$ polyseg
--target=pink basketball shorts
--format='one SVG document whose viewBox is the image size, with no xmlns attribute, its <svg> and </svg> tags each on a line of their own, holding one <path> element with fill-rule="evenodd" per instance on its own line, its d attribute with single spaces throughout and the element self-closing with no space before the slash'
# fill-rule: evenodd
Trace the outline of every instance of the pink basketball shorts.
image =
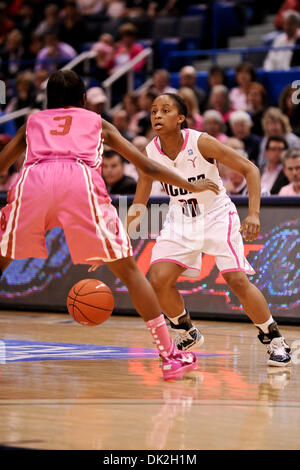
<svg viewBox="0 0 300 470">
<path fill-rule="evenodd" d="M 18 179 L 9 192 L 7 205 L 0 211 L 0 255 L 14 259 L 21 259 L 30 257 L 47 258 L 48 254 L 45 245 L 45 232 L 54 227 L 59 227 L 63 229 L 73 263 L 78 264 L 88 264 L 92 265 L 115 261 L 132 255 L 132 248 L 129 238 L 107 193 L 104 182 L 98 170 L 93 169 L 82 162 L 74 160 L 51 161 L 38 162 L 23 169 Z"/>
</svg>

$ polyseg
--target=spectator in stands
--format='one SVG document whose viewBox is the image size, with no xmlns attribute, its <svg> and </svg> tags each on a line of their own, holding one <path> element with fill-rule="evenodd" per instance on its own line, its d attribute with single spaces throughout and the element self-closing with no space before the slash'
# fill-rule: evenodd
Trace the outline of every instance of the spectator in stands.
<svg viewBox="0 0 300 470">
<path fill-rule="evenodd" d="M 224 166 L 224 171 L 226 178 L 224 182 L 224 185 L 229 195 L 244 196 L 248 196 L 248 191 L 245 178 L 239 173 L 229 168 Z M 238 152 L 247 159 L 248 157 L 244 147 L 243 142 L 238 139 L 230 137 L 226 144 Z M 262 185 L 261 188 L 261 196 L 263 197 L 270 196 L 270 191 Z"/>
<path fill-rule="evenodd" d="M 199 111 L 198 102 L 195 94 L 193 89 L 187 87 L 183 87 L 178 90 L 178 94 L 182 99 L 187 107 L 187 118 L 188 128 L 194 129 L 201 132 L 203 125 L 203 118 Z"/>
<path fill-rule="evenodd" d="M 64 16 L 59 28 L 59 34 L 60 40 L 72 46 L 78 53 L 81 52 L 82 45 L 84 41 L 86 34 L 86 30 L 85 23 L 81 17 L 77 8 L 76 1 L 74 0 L 65 0 Z"/>
<path fill-rule="evenodd" d="M 203 116 L 203 130 L 218 140 L 222 143 L 225 144 L 229 137 L 224 133 L 225 129 L 225 125 L 222 116 L 218 111 L 214 110 L 207 110 Z"/>
<path fill-rule="evenodd" d="M 279 101 L 279 108 L 281 109 L 282 113 L 288 116 L 291 126 L 293 133 L 300 137 L 300 106 L 298 101 L 299 99 L 299 92 L 289 84 L 285 87 L 280 96 Z"/>
<path fill-rule="evenodd" d="M 171 15 L 177 16 L 181 16 L 186 14 L 187 8 L 189 3 L 185 0 L 150 0 L 148 9 L 147 14 L 151 17 Z"/>
<path fill-rule="evenodd" d="M 45 45 L 38 54 L 35 67 L 35 71 L 43 68 L 47 70 L 51 73 L 56 70 L 59 69 L 68 62 L 75 58 L 77 54 L 74 48 L 68 44 L 60 41 L 59 38 L 57 29 L 51 29 L 46 32 L 44 37 Z"/>
<path fill-rule="evenodd" d="M 180 87 L 187 87 L 193 90 L 196 96 L 198 103 L 198 107 L 201 113 L 203 113 L 205 109 L 205 105 L 206 97 L 205 91 L 197 86 L 197 73 L 195 68 L 190 65 L 182 67 L 179 73 L 179 79 Z"/>
<path fill-rule="evenodd" d="M 300 138 L 290 131 L 292 130 L 290 124 L 288 117 L 282 113 L 280 109 L 273 107 L 269 107 L 266 111 L 263 116 L 262 122 L 262 126 L 264 131 L 264 136 L 261 142 L 260 146 L 260 150 L 258 160 L 258 165 L 260 169 L 266 163 L 264 154 L 267 140 L 268 137 L 273 136 L 278 136 L 284 138 L 287 142 L 289 148 L 300 148 Z"/>
<path fill-rule="evenodd" d="M 100 36 L 97 42 L 92 46 L 91 50 L 95 52 L 96 54 L 95 58 L 91 60 L 92 65 L 92 69 L 95 69 L 93 74 L 96 79 L 100 83 L 107 79 L 109 75 L 109 62 L 113 55 L 114 51 L 114 39 L 112 35 L 108 33 L 104 33 L 100 35 Z"/>
<path fill-rule="evenodd" d="M 124 8 L 122 12 L 123 16 L 133 18 L 145 15 L 148 7 L 149 2 L 144 0 L 127 0 L 121 3 L 124 3 Z"/>
<path fill-rule="evenodd" d="M 284 152 L 282 156 L 283 170 L 289 182 L 289 183 L 281 188 L 278 194 L 280 196 L 300 196 L 300 149 L 295 149 L 293 150 L 288 150 Z"/>
<path fill-rule="evenodd" d="M 53 3 L 54 4 L 49 4 L 45 7 L 44 14 L 44 19 L 39 23 L 34 32 L 38 35 L 42 36 L 50 29 L 56 27 L 59 22 L 59 9 L 57 5 Z"/>
<path fill-rule="evenodd" d="M 238 86 L 232 88 L 229 93 L 229 98 L 231 102 L 232 108 L 235 110 L 247 110 L 247 95 L 250 83 L 256 81 L 256 73 L 254 68 L 252 64 L 248 62 L 244 62 L 246 63 L 239 64 L 236 68 L 235 74 L 236 80 Z"/>
<path fill-rule="evenodd" d="M 230 168 L 223 165 L 220 165 L 219 171 L 222 178 L 224 186 L 227 192 L 231 196 L 247 196 L 247 184 L 244 176 Z M 232 148 L 245 158 L 247 158 L 247 153 L 245 152 L 244 145 L 242 141 L 233 137 L 227 139 L 226 145 Z"/>
<path fill-rule="evenodd" d="M 41 109 L 45 108 L 46 104 L 46 92 L 45 94 L 46 86 L 46 81 L 47 81 L 49 77 L 49 72 L 46 70 L 42 69 L 35 71 L 33 81 L 34 79 L 34 84 L 35 92 L 34 90 L 35 97 L 34 108 Z"/>
<path fill-rule="evenodd" d="M 136 136 L 132 141 L 132 143 L 139 151 L 143 153 L 147 145 L 150 141 L 150 140 L 143 136 Z M 138 172 L 137 168 L 133 164 L 128 161 L 127 160 L 125 164 L 124 171 L 125 175 L 130 176 L 137 182 L 138 180 Z"/>
<path fill-rule="evenodd" d="M 33 106 L 35 99 L 34 92 L 34 88 L 33 73 L 26 71 L 28 72 L 22 72 L 17 75 L 15 84 L 17 95 L 10 100 L 7 105 L 5 109 L 6 114 L 19 110 L 23 108 L 29 107 Z M 17 128 L 18 128 L 25 123 L 25 116 L 14 119 Z"/>
<path fill-rule="evenodd" d="M 283 32 L 277 36 L 275 38 L 272 44 L 272 48 L 290 46 L 294 46 L 296 42 L 300 35 L 300 14 L 291 10 L 287 10 L 283 15 Z M 288 70 L 291 65 L 291 61 L 293 54 L 293 50 L 292 49 L 288 50 L 270 50 L 264 62 L 263 66 L 265 70 Z"/>
<path fill-rule="evenodd" d="M 16 74 L 29 68 L 33 68 L 33 64 L 27 62 L 30 58 L 28 53 L 23 46 L 23 36 L 21 32 L 17 29 L 13 29 L 7 36 L 4 49 L 1 55 L 1 71 L 6 79 L 14 78 Z"/>
<path fill-rule="evenodd" d="M 116 195 L 135 194 L 136 188 L 136 181 L 131 177 L 125 175 L 124 164 L 125 166 L 125 160 L 118 153 L 113 150 L 108 150 L 103 153 L 102 175 L 107 187 L 108 193 L 112 195 Z"/>
<path fill-rule="evenodd" d="M 17 29 L 19 29 L 22 33 L 24 40 L 23 44 L 26 50 L 29 44 L 30 38 L 32 33 L 35 29 L 37 25 L 37 17 L 35 7 L 32 1 L 23 1 L 17 18 L 16 25 Z"/>
<path fill-rule="evenodd" d="M 207 80 L 208 84 L 208 88 L 211 89 L 215 86 L 218 85 L 225 85 L 226 87 L 227 81 L 226 73 L 224 69 L 224 68 L 218 65 L 213 65 L 209 70 Z"/>
<path fill-rule="evenodd" d="M 246 152 L 245 153 L 245 148 L 244 143 L 240 140 L 234 137 L 228 137 L 227 142 L 226 140 L 226 145 L 235 150 L 239 153 L 247 157 L 248 159 L 248 156 Z M 229 185 L 227 173 L 228 167 L 227 167 L 219 162 L 217 162 L 217 166 L 222 180 L 227 190 Z"/>
<path fill-rule="evenodd" d="M 223 120 L 225 124 L 229 121 L 230 116 L 233 111 L 231 103 L 229 97 L 229 91 L 227 87 L 223 85 L 215 85 L 212 89 L 209 100 L 208 107 L 210 109 L 214 109 L 218 111 L 222 116 Z"/>
<path fill-rule="evenodd" d="M 124 95 L 123 100 L 123 106 L 126 112 L 128 113 L 129 117 L 129 122 L 128 129 L 137 135 L 140 131 L 139 124 L 138 126 L 139 120 L 146 114 L 140 109 L 139 104 L 139 99 L 137 94 L 133 92 L 129 92 Z"/>
<path fill-rule="evenodd" d="M 249 86 L 247 94 L 247 99 L 248 113 L 250 114 L 253 124 L 251 132 L 254 134 L 262 137 L 264 133 L 262 126 L 262 119 L 263 115 L 267 108 L 268 104 L 268 98 L 267 93 L 264 87 L 260 83 L 256 82 L 252 82 Z"/>
<path fill-rule="evenodd" d="M 106 109 L 107 101 L 107 97 L 104 91 L 101 87 L 92 87 L 87 90 L 86 95 L 87 101 L 86 105 L 87 109 L 101 115 L 104 119 L 110 122 L 112 121 L 112 116 L 108 113 Z"/>
<path fill-rule="evenodd" d="M 225 69 L 218 65 L 214 65 L 209 69 L 207 77 L 207 91 L 205 103 L 205 109 L 207 109 L 209 105 L 208 105 L 210 98 L 211 91 L 215 85 L 225 85 L 226 87 L 227 79 Z"/>
<path fill-rule="evenodd" d="M 106 0 L 76 0 L 76 3 L 80 14 L 85 15 L 96 15 L 102 13 L 104 13 L 106 5 Z"/>
<path fill-rule="evenodd" d="M 154 72 L 153 77 L 153 82 L 152 89 L 157 95 L 165 93 L 177 93 L 177 91 L 174 87 L 170 86 L 170 73 L 165 69 L 158 69 Z"/>
<path fill-rule="evenodd" d="M 121 67 L 140 53 L 144 48 L 137 40 L 137 29 L 132 23 L 126 23 L 121 26 L 119 30 L 119 34 L 120 40 L 114 52 L 112 57 L 109 61 L 107 65 L 110 73 L 114 72 L 120 67 Z M 140 71 L 143 69 L 145 62 L 144 58 L 136 64 L 133 68 L 134 71 Z"/>
<path fill-rule="evenodd" d="M 35 64 L 38 53 L 40 52 L 44 45 L 44 42 L 42 36 L 35 34 L 37 33 L 32 33 L 30 41 L 28 50 L 28 54 L 30 59 L 30 69 L 33 70 L 34 68 L 34 64 Z"/>
<path fill-rule="evenodd" d="M 276 29 L 281 30 L 283 29 L 283 25 L 284 21 L 283 16 L 286 11 L 291 10 L 298 12 L 300 15 L 300 0 L 284 0 L 280 8 L 275 17 L 274 24 Z"/>
<path fill-rule="evenodd" d="M 265 155 L 265 164 L 261 171 L 261 185 L 271 192 L 271 194 L 278 194 L 280 190 L 283 186 L 288 184 L 289 182 L 283 171 L 282 158 L 283 152 L 288 149 L 288 144 L 284 138 L 275 136 L 270 136 L 267 140 L 266 144 Z"/>
<path fill-rule="evenodd" d="M 134 133 L 128 128 L 130 120 L 128 113 L 123 109 L 121 109 L 113 114 L 112 122 L 113 124 L 118 130 L 123 137 L 130 141 L 132 141 L 136 134 Z"/>
<path fill-rule="evenodd" d="M 158 96 L 153 89 L 149 88 L 145 88 L 139 95 L 139 106 L 142 112 L 143 112 L 143 116 L 138 120 L 138 126 L 140 130 L 139 134 L 150 138 L 154 137 L 154 132 L 151 125 L 150 114 L 153 100 Z"/>
<path fill-rule="evenodd" d="M 4 2 L 0 2 L 0 48 L 4 43 L 7 37 L 8 33 L 14 29 L 15 27 L 15 23 L 8 17 L 6 4 Z"/>
<path fill-rule="evenodd" d="M 233 136 L 244 142 L 245 150 L 248 155 L 249 160 L 250 160 L 257 165 L 258 161 L 258 157 L 260 148 L 261 138 L 258 136 L 251 133 L 253 123 L 249 114 L 245 111 L 236 111 L 231 114 L 230 119 L 230 125 L 232 132 Z"/>
</svg>

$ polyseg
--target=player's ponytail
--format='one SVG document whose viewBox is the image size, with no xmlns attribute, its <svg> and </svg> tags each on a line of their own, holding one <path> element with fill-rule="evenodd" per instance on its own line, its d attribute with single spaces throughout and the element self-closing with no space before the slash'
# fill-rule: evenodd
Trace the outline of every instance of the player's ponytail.
<svg viewBox="0 0 300 470">
<path fill-rule="evenodd" d="M 181 114 L 185 116 L 187 119 L 188 112 L 186 104 L 184 102 L 180 96 L 174 93 L 162 93 L 172 98 L 176 105 L 178 109 L 179 114 Z M 187 120 L 185 119 L 182 123 L 181 126 L 181 128 L 186 128 L 188 127 Z"/>
<path fill-rule="evenodd" d="M 73 71 L 69 70 L 61 70 L 53 73 L 50 77 L 47 84 L 47 107 L 50 109 L 59 108 L 67 106 L 83 106 L 83 99 L 85 92 L 85 87 L 83 81 L 79 75 Z"/>
</svg>

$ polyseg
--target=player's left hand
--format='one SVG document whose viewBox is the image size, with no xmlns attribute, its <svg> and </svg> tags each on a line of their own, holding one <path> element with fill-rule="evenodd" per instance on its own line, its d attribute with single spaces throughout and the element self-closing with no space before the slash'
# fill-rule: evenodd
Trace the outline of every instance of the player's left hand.
<svg viewBox="0 0 300 470">
<path fill-rule="evenodd" d="M 243 221 L 241 225 L 240 231 L 242 235 L 243 238 L 247 241 L 252 241 L 256 239 L 258 237 L 260 229 L 260 221 L 258 215 L 248 215 Z"/>
</svg>

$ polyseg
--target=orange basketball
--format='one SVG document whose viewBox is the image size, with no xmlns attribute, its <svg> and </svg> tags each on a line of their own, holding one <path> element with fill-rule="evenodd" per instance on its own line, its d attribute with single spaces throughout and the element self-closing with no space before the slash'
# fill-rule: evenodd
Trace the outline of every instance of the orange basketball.
<svg viewBox="0 0 300 470">
<path fill-rule="evenodd" d="M 84 279 L 75 284 L 69 291 L 67 299 L 67 308 L 69 313 L 74 320 L 84 326 L 96 326 L 108 319 L 112 312 L 114 307 L 114 297 L 109 287 L 104 283 L 96 279 Z"/>
</svg>

